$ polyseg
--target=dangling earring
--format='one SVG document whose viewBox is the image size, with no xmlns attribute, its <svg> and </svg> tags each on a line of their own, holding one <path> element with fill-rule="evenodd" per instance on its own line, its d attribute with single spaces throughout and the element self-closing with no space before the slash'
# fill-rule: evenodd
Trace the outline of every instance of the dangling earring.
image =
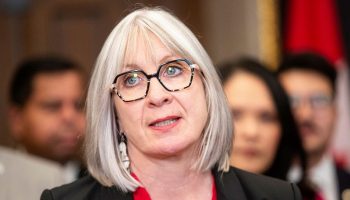
<svg viewBox="0 0 350 200">
<path fill-rule="evenodd" d="M 121 160 L 125 169 L 128 171 L 129 171 L 130 162 L 129 158 L 127 154 L 126 138 L 123 132 L 122 134 L 121 132 L 120 137 L 119 150 L 120 152 Z"/>
</svg>

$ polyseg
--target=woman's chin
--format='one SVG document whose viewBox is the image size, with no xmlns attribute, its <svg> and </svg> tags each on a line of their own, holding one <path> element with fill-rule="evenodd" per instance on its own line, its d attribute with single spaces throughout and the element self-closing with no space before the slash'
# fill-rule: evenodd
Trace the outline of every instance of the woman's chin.
<svg viewBox="0 0 350 200">
<path fill-rule="evenodd" d="M 190 151 L 188 147 L 188 146 L 181 144 L 169 144 L 165 145 L 161 145 L 157 147 L 152 151 L 153 156 L 160 158 L 168 158 L 181 157 L 181 156 L 186 154 Z"/>
</svg>

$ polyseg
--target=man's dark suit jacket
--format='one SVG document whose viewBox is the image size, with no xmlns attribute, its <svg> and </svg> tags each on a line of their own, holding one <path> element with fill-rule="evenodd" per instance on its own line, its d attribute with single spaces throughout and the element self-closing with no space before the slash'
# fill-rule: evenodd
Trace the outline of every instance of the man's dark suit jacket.
<svg viewBox="0 0 350 200">
<path fill-rule="evenodd" d="M 337 166 L 336 170 L 338 181 L 338 187 L 339 199 L 342 199 L 343 192 L 350 189 L 350 174 L 346 171 L 338 167 Z"/>
<path fill-rule="evenodd" d="M 300 192 L 296 185 L 272 178 L 253 174 L 231 167 L 229 171 L 224 173 L 213 169 L 213 175 L 214 175 L 218 200 L 302 200 Z M 50 190 L 46 190 L 42 193 L 41 200 L 117 200 L 132 200 L 133 198 L 132 193 L 123 193 L 115 187 L 106 187 L 102 185 L 90 176 L 87 176 L 70 184 L 66 185 Z"/>
</svg>

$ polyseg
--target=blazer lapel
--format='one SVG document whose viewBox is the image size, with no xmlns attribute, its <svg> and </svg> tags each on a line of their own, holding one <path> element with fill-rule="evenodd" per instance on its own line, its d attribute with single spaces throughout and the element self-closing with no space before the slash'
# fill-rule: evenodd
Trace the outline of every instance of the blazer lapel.
<svg viewBox="0 0 350 200">
<path fill-rule="evenodd" d="M 133 197 L 132 193 L 128 192 L 129 193 L 124 193 L 115 187 L 104 187 L 96 194 L 98 195 L 94 198 L 91 199 L 95 199 L 112 200 L 133 200 Z"/>
<path fill-rule="evenodd" d="M 338 194 L 339 199 L 342 199 L 343 195 L 344 195 L 350 191 L 350 174 L 345 171 L 342 169 L 338 167 L 336 167 L 337 178 L 338 184 L 338 190 L 339 196 Z"/>
<path fill-rule="evenodd" d="M 216 191 L 218 200 L 248 200 L 246 195 L 240 182 L 234 170 L 227 172 L 218 171 L 215 167 L 212 172 L 215 180 Z M 132 193 L 124 193 L 119 190 L 115 187 L 102 187 L 99 192 L 98 191 L 93 199 L 114 200 L 133 200 L 133 196 Z"/>
<path fill-rule="evenodd" d="M 220 200 L 247 200 L 247 198 L 245 194 L 241 184 L 238 178 L 234 172 L 235 171 L 231 170 L 228 172 L 217 171 L 216 167 L 212 172 L 214 176 L 215 180 L 216 189 L 217 195 L 217 199 Z"/>
</svg>

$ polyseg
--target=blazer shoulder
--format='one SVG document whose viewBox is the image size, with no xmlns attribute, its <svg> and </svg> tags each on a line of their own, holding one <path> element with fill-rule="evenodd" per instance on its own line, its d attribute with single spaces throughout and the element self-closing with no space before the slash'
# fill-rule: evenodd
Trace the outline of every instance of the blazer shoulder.
<svg viewBox="0 0 350 200">
<path fill-rule="evenodd" d="M 298 200 L 302 200 L 301 194 L 298 188 L 294 183 L 290 183 L 282 180 L 262 175 L 253 174 L 236 168 L 231 168 L 229 173 L 235 173 L 239 180 L 249 199 L 271 199 Z"/>
<path fill-rule="evenodd" d="M 342 196 L 343 192 L 346 191 L 350 190 L 350 173 L 347 171 L 339 167 L 336 167 L 336 172 L 337 174 L 339 195 Z"/>
<path fill-rule="evenodd" d="M 121 192 L 115 187 L 108 187 L 102 185 L 90 175 L 88 175 L 69 184 L 63 185 L 59 187 L 54 188 L 50 190 L 45 190 L 41 196 L 41 200 L 87 200 L 102 199 L 106 200 L 111 199 L 116 199 L 114 200 L 123 199 L 120 197 L 125 197 L 127 194 Z"/>
<path fill-rule="evenodd" d="M 344 179 L 348 180 L 349 185 L 350 183 L 350 173 L 342 168 L 337 166 L 336 165 L 336 169 L 337 177 L 340 179 Z"/>
</svg>

